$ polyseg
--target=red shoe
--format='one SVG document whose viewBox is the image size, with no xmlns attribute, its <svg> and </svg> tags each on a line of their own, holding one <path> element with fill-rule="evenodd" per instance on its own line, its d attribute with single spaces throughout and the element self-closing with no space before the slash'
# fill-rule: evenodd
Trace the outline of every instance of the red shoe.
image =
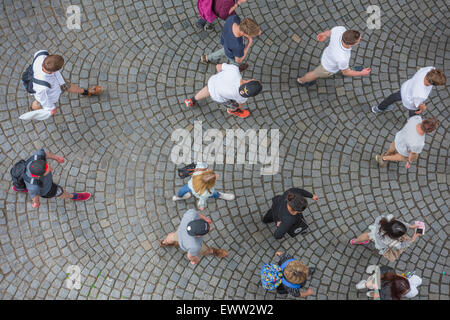
<svg viewBox="0 0 450 320">
<path fill-rule="evenodd" d="M 191 97 L 190 99 L 186 99 L 185 101 L 185 105 L 188 107 L 193 107 L 194 105 L 194 103 Z"/>
<path fill-rule="evenodd" d="M 84 201 L 88 200 L 91 196 L 92 195 L 88 192 L 83 192 L 79 193 L 73 193 L 77 195 L 77 198 L 76 199 L 72 199 L 72 200 L 77 201 Z"/>
<path fill-rule="evenodd" d="M 232 111 L 229 109 L 227 109 L 227 112 L 230 114 L 237 116 L 241 118 L 245 118 L 249 116 L 250 112 L 248 110 L 237 108 L 239 109 L 235 109 L 237 110 Z"/>
<path fill-rule="evenodd" d="M 22 192 L 26 193 L 29 191 L 27 189 L 21 190 L 16 189 L 14 185 L 12 188 L 15 192 Z"/>
</svg>

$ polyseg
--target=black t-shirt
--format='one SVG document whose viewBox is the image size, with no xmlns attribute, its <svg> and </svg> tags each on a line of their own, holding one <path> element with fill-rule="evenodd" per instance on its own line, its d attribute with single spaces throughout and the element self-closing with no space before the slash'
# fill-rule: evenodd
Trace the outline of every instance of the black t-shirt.
<svg viewBox="0 0 450 320">
<path fill-rule="evenodd" d="M 274 238 L 278 239 L 282 238 L 293 226 L 299 223 L 302 218 L 302 214 L 293 215 L 288 212 L 287 205 L 287 194 L 291 191 L 295 191 L 301 193 L 304 197 L 308 198 L 312 198 L 314 196 L 309 192 L 299 188 L 292 188 L 284 192 L 282 196 L 277 196 L 273 198 L 272 210 L 275 223 L 281 221 L 280 225 L 276 230 L 274 234 Z"/>
</svg>

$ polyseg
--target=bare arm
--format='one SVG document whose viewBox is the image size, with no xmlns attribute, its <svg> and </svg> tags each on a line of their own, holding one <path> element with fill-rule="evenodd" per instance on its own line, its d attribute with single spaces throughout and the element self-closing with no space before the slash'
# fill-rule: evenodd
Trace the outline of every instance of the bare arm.
<svg viewBox="0 0 450 320">
<path fill-rule="evenodd" d="M 352 70 L 349 68 L 346 69 L 342 71 L 342 73 L 345 76 L 352 76 L 350 77 L 357 76 L 365 76 L 369 74 L 370 74 L 371 70 L 370 68 L 366 68 L 361 71 L 358 71 Z"/>
<path fill-rule="evenodd" d="M 329 30 L 331 29 L 327 30 L 317 35 L 317 39 L 319 42 L 323 42 L 324 41 L 331 36 L 331 30 Z"/>
<path fill-rule="evenodd" d="M 222 70 L 222 64 L 217 64 L 216 67 L 217 72 L 221 72 Z"/>
<path fill-rule="evenodd" d="M 230 14 L 235 11 L 236 8 L 240 5 L 246 2 L 248 0 L 239 0 L 239 2 L 238 0 L 234 6 L 230 8 L 229 13 Z"/>
<path fill-rule="evenodd" d="M 238 63 L 242 63 L 246 56 L 253 41 L 253 39 L 248 37 L 247 36 L 248 42 L 248 43 L 246 47 L 244 49 L 244 54 L 241 58 L 235 57 L 235 61 Z"/>
<path fill-rule="evenodd" d="M 59 156 L 57 156 L 49 152 L 46 152 L 46 158 L 54 160 L 58 162 L 59 163 L 64 163 L 64 158 Z"/>
</svg>

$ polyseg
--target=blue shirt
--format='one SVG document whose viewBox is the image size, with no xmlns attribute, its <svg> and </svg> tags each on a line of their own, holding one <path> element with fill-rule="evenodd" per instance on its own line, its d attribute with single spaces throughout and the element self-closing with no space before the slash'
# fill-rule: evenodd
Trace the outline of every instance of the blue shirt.
<svg viewBox="0 0 450 320">
<path fill-rule="evenodd" d="M 244 56 L 244 50 L 245 46 L 243 41 L 243 37 L 236 37 L 233 33 L 232 28 L 234 23 L 240 24 L 240 19 L 237 15 L 233 15 L 226 19 L 225 24 L 223 28 L 221 39 L 221 43 L 223 46 L 227 57 L 233 60 L 237 57 L 240 58 Z"/>
</svg>

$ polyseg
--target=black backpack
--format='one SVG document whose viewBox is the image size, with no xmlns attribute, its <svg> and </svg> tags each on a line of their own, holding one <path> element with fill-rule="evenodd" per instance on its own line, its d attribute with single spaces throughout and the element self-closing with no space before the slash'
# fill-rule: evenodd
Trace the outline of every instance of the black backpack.
<svg viewBox="0 0 450 320">
<path fill-rule="evenodd" d="M 51 88 L 51 86 L 48 82 L 34 78 L 33 65 L 35 61 L 39 56 L 44 55 L 49 55 L 47 51 L 42 51 L 35 56 L 32 64 L 28 66 L 24 73 L 22 75 L 22 82 L 24 86 L 28 93 L 32 94 L 36 93 L 33 88 L 33 83 L 34 83 Z"/>
<path fill-rule="evenodd" d="M 16 163 L 10 171 L 11 176 L 14 187 L 20 191 L 22 191 L 26 189 L 25 181 L 30 184 L 42 186 L 42 182 L 39 179 L 31 178 L 26 174 L 26 169 L 28 165 L 31 161 L 38 160 L 46 160 L 45 157 L 35 155 L 26 161 L 22 160 Z"/>
<path fill-rule="evenodd" d="M 182 179 L 183 179 L 192 175 L 192 174 L 195 170 L 196 164 L 194 163 L 192 163 L 182 168 L 178 169 L 178 176 Z"/>
</svg>

